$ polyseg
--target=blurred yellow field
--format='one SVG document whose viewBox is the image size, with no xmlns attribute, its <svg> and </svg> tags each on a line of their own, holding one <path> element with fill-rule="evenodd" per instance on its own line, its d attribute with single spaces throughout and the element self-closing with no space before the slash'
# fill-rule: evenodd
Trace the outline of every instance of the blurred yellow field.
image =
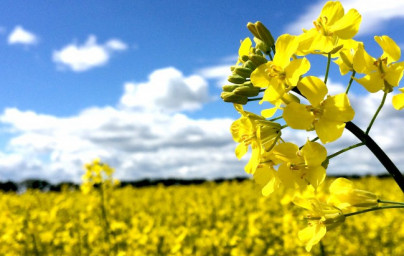
<svg viewBox="0 0 404 256">
<path fill-rule="evenodd" d="M 0 255 L 6 255 L 309 255 L 297 237 L 296 233 L 306 225 L 301 209 L 292 204 L 288 196 L 283 197 L 284 191 L 280 191 L 268 197 L 263 197 L 260 193 L 260 188 L 253 182 L 248 180 L 243 182 L 207 183 L 200 185 L 136 188 L 128 187 L 116 189 L 93 190 L 86 194 L 79 191 L 50 192 L 28 191 L 22 194 L 2 193 L 0 203 Z M 402 209 L 389 209 L 349 217 L 342 226 L 329 232 L 322 241 L 327 255 L 404 255 L 404 213 Z M 380 193 L 380 199 L 385 195 L 391 200 L 403 201 L 402 193 L 392 179 L 381 179 L 371 177 L 353 181 L 357 187 Z M 317 256 L 320 249 L 318 244 L 310 253 Z M 104 204 L 100 203 L 104 197 Z"/>
</svg>

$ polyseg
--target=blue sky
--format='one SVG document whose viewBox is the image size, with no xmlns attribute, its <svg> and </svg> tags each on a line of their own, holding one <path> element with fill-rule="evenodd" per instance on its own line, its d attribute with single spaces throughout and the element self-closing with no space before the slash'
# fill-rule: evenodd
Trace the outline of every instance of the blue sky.
<svg viewBox="0 0 404 256">
<path fill-rule="evenodd" d="M 55 182 L 63 180 L 79 181 L 84 163 L 98 157 L 114 166 L 119 179 L 136 179 L 146 177 L 203 177 L 210 178 L 242 175 L 245 161 L 238 161 L 233 154 L 235 144 L 231 139 L 228 126 L 238 116 L 230 104 L 223 103 L 220 99 L 221 86 L 229 74 L 229 66 L 235 64 L 240 40 L 250 35 L 246 27 L 247 22 L 263 21 L 275 37 L 284 33 L 299 34 L 302 28 L 311 28 L 325 1 L 210 1 L 179 1 L 69 1 L 69 3 L 57 1 L 0 1 L 0 8 L 4 10 L 0 18 L 0 76 L 1 80 L 0 107 L 0 180 L 21 180 L 27 178 L 44 178 Z M 368 51 L 376 57 L 382 52 L 373 40 L 373 35 L 389 35 L 402 47 L 404 43 L 402 28 L 404 24 L 404 0 L 342 1 L 346 11 L 354 6 L 362 15 L 362 25 L 356 39 L 364 42 Z M 400 133 L 399 129 L 391 128 L 386 133 L 385 124 L 397 127 L 404 125 L 400 112 L 392 111 L 389 104 L 372 131 L 380 144 L 398 161 L 403 148 L 393 144 Z M 336 160 L 330 167 L 329 172 L 351 171 L 358 173 L 383 172 L 383 168 L 373 160 L 364 148 Z M 365 126 L 378 104 L 380 95 L 367 95 L 356 83 L 351 98 L 352 104 L 357 106 L 355 121 Z M 350 77 L 340 77 L 337 67 L 333 65 L 330 81 L 331 91 L 339 92 Z M 330 152 L 356 142 L 348 133 L 341 140 L 327 146 Z M 316 58 L 309 74 L 323 76 L 325 58 Z M 285 131 L 285 136 L 297 142 L 303 142 L 308 135 L 303 132 Z M 259 105 L 251 109 L 260 110 Z M 404 167 L 403 160 L 398 164 Z"/>
</svg>

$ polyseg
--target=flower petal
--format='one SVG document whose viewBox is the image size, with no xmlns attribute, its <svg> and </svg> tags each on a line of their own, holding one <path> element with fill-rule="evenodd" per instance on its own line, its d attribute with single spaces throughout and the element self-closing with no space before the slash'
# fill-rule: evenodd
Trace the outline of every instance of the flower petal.
<svg viewBox="0 0 404 256">
<path fill-rule="evenodd" d="M 298 237 L 299 239 L 306 244 L 305 249 L 309 252 L 315 244 L 319 243 L 321 239 L 325 236 L 326 232 L 326 228 L 325 225 L 319 222 L 311 222 L 309 226 L 304 229 L 300 231 L 299 230 Z"/>
<path fill-rule="evenodd" d="M 391 63 L 396 61 L 400 59 L 401 53 L 400 47 L 394 42 L 394 40 L 389 37 L 385 35 L 383 36 L 375 36 L 374 38 L 375 40 L 383 50 L 384 51 L 381 57 L 382 59 L 386 57 L 387 57 L 387 63 Z"/>
<path fill-rule="evenodd" d="M 355 113 L 353 109 L 350 104 L 348 97 L 346 93 L 341 93 L 334 96 L 329 96 L 324 100 L 323 105 L 323 114 L 321 118 L 322 119 L 326 119 L 334 121 L 345 122 L 351 121 L 354 117 Z"/>
<path fill-rule="evenodd" d="M 367 75 L 360 79 L 354 78 L 354 80 L 360 84 L 365 87 L 365 89 L 371 93 L 374 93 L 384 89 L 384 81 L 378 72 L 374 72 Z"/>
<path fill-rule="evenodd" d="M 251 74 L 250 77 L 251 81 L 255 87 L 266 88 L 270 84 L 270 80 L 266 70 L 272 65 L 272 62 L 270 60 L 269 62 L 262 64 L 255 69 Z"/>
<path fill-rule="evenodd" d="M 345 123 L 342 123 L 338 121 L 332 121 L 325 119 L 320 119 L 319 121 L 314 124 L 315 129 L 317 134 L 319 138 L 323 144 L 331 142 L 337 140 L 342 134 L 345 127 Z"/>
<path fill-rule="evenodd" d="M 326 159 L 327 155 L 327 151 L 324 146 L 316 142 L 307 141 L 306 143 L 301 150 L 306 165 L 312 166 L 316 166 L 321 165 L 324 160 Z"/>
<path fill-rule="evenodd" d="M 291 102 L 291 103 L 287 105 L 284 109 L 283 115 L 283 119 L 286 121 L 287 125 L 294 129 L 298 129 L 309 130 L 313 128 L 313 124 L 314 118 L 313 114 L 309 111 L 307 110 L 307 106 L 299 103 Z"/>
<path fill-rule="evenodd" d="M 326 17 L 327 19 L 327 24 L 330 25 L 334 24 L 337 20 L 341 19 L 344 15 L 344 9 L 342 5 L 339 1 L 328 1 L 323 7 L 321 12 L 320 17 Z"/>
<path fill-rule="evenodd" d="M 278 66 L 279 66 L 284 69 L 290 62 L 291 57 L 297 50 L 299 43 L 296 36 L 291 35 L 287 34 L 284 34 L 279 37 L 276 42 L 275 46 L 276 50 L 276 54 L 274 56 L 273 63 Z"/>
<path fill-rule="evenodd" d="M 366 52 L 364 48 L 363 43 L 359 43 L 358 48 L 354 56 L 353 61 L 353 66 L 355 71 L 359 73 L 364 73 L 368 74 L 373 71 L 377 71 L 377 67 L 373 64 L 376 60 L 376 59 L 372 57 Z"/>
<path fill-rule="evenodd" d="M 404 108 L 404 89 L 402 88 L 400 89 L 401 93 L 393 96 L 392 101 L 393 107 L 398 110 L 400 110 Z"/>
<path fill-rule="evenodd" d="M 317 188 L 324 180 L 326 176 L 326 172 L 325 168 L 320 165 L 318 166 L 310 167 L 306 169 L 305 179 L 315 188 Z"/>
<path fill-rule="evenodd" d="M 300 77 L 304 74 L 309 71 L 310 67 L 310 62 L 305 58 L 301 58 L 303 59 L 293 59 L 285 69 L 286 77 L 286 84 L 290 86 L 296 86 L 298 82 Z"/>
<path fill-rule="evenodd" d="M 357 33 L 358 32 L 361 21 L 361 16 L 356 9 L 350 9 L 343 17 L 330 26 L 329 30 L 333 32 L 340 38 L 343 39 L 350 39 L 354 37 Z"/>
<path fill-rule="evenodd" d="M 326 86 L 322 80 L 317 77 L 313 76 L 308 76 L 303 78 L 302 78 L 298 84 L 298 88 L 303 95 L 307 98 L 312 105 L 312 106 L 317 107 L 328 93 L 328 90 Z"/>
<path fill-rule="evenodd" d="M 274 147 L 272 151 L 273 151 L 273 153 L 274 157 L 282 161 L 283 162 L 295 162 L 299 159 L 298 158 L 296 154 L 299 150 L 298 146 L 292 143 L 288 142 L 284 143 L 282 143 Z"/>
<path fill-rule="evenodd" d="M 243 55 L 247 55 L 248 56 L 250 52 L 250 48 L 252 47 L 252 42 L 250 38 L 248 37 L 244 39 L 241 43 L 238 53 L 239 53 L 239 55 L 240 59 Z"/>
</svg>

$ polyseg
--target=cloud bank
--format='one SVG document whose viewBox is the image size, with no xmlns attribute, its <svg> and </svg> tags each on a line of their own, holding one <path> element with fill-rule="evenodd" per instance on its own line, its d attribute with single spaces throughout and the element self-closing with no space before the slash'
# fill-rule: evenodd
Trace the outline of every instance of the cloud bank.
<svg viewBox="0 0 404 256">
<path fill-rule="evenodd" d="M 97 107 L 86 108 L 76 115 L 68 117 L 60 117 L 12 108 L 7 108 L 0 115 L 2 126 L 11 136 L 4 151 L 0 153 L 0 180 L 22 180 L 28 178 L 41 178 L 56 182 L 69 180 L 79 182 L 83 171 L 83 164 L 97 157 L 108 163 L 116 169 L 116 177 L 122 180 L 175 177 L 186 178 L 206 178 L 229 177 L 245 175 L 244 170 L 248 155 L 239 162 L 234 155 L 236 143 L 232 140 L 229 128 L 233 120 L 226 118 L 205 119 L 201 118 L 191 118 L 187 111 L 202 107 L 209 97 L 207 78 L 200 75 L 185 76 L 177 69 L 170 67 L 153 71 L 147 81 L 126 83 L 121 97 L 115 106 Z M 401 112 L 393 109 L 390 97 L 372 129 L 370 134 L 400 168 L 404 168 L 403 143 L 396 143 L 401 140 L 404 123 Z M 327 172 L 331 174 L 348 174 L 385 173 L 384 168 L 364 146 L 332 159 Z M 356 113 L 354 122 L 364 130 L 367 126 L 381 99 L 381 95 L 377 94 L 357 95 L 351 92 L 349 96 Z M 359 142 L 349 131 L 345 131 L 340 140 L 326 145 L 329 154 Z M 314 138 L 316 134 L 288 129 L 283 129 L 283 139 L 302 145 L 307 138 Z M 344 91 L 344 86 L 329 80 L 330 95 Z"/>
</svg>

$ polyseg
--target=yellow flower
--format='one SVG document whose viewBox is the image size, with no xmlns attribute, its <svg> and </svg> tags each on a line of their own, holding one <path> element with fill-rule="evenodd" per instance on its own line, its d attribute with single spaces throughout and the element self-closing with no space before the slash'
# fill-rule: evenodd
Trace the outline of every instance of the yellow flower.
<svg viewBox="0 0 404 256">
<path fill-rule="evenodd" d="M 340 225 L 345 222 L 345 217 L 340 209 L 322 202 L 321 202 L 314 198 L 304 199 L 299 197 L 294 199 L 293 203 L 310 211 L 306 218 L 308 221 L 308 227 L 298 232 L 298 236 L 300 240 L 306 244 L 305 249 L 309 252 L 315 244 L 319 243 L 321 239 L 325 236 L 326 232 Z"/>
<path fill-rule="evenodd" d="M 350 9 L 345 15 L 343 5 L 338 1 L 329 1 L 324 6 L 317 20 L 313 22 L 314 28 L 307 30 L 300 36 L 299 53 L 304 54 L 313 53 L 317 52 L 322 54 L 331 52 L 342 45 L 343 43 L 340 39 L 346 40 L 354 37 L 358 32 L 361 21 L 361 15 L 354 9 Z"/>
<path fill-rule="evenodd" d="M 285 34 L 278 38 L 275 45 L 276 51 L 273 60 L 263 64 L 253 71 L 251 75 L 251 81 L 255 87 L 266 88 L 263 98 L 263 101 L 273 102 L 280 99 L 288 92 L 295 87 L 301 75 L 305 74 L 310 68 L 310 62 L 305 58 L 291 60 L 292 55 L 296 52 L 298 45 L 298 41 L 296 36 Z"/>
<path fill-rule="evenodd" d="M 294 188 L 296 183 L 302 190 L 308 186 L 306 185 L 311 185 L 316 189 L 324 180 L 326 175 L 326 171 L 322 164 L 322 162 L 327 158 L 327 150 L 320 144 L 315 142 L 307 141 L 300 151 L 298 146 L 292 143 L 282 143 L 274 147 L 273 150 L 274 157 L 281 162 L 278 171 L 279 178 L 285 186 Z"/>
<path fill-rule="evenodd" d="M 243 63 L 244 63 L 243 56 L 248 56 L 251 51 L 252 46 L 252 42 L 250 38 L 248 37 L 246 37 L 241 43 L 238 53 L 239 54 L 238 61 L 236 65 L 237 66 L 240 62 Z"/>
<path fill-rule="evenodd" d="M 280 183 L 281 183 L 276 170 L 275 169 L 274 170 L 273 163 L 262 163 L 257 166 L 257 168 L 254 174 L 254 179 L 262 188 L 262 195 L 267 196 L 271 194 L 279 187 Z"/>
<path fill-rule="evenodd" d="M 292 102 L 284 108 L 283 117 L 287 124 L 294 129 L 315 130 L 322 143 L 326 143 L 334 141 L 341 136 L 345 127 L 345 122 L 351 121 L 353 118 L 355 113 L 351 106 L 347 95 L 343 93 L 333 96 L 327 96 L 326 100 L 324 97 L 329 92 L 323 81 L 316 77 L 312 76 L 309 76 L 302 79 L 297 86 L 301 93 L 307 98 L 311 105 L 306 105 L 298 103 Z"/>
<path fill-rule="evenodd" d="M 358 83 L 365 87 L 369 92 L 373 93 L 382 90 L 387 93 L 392 91 L 393 87 L 397 87 L 403 75 L 404 66 L 404 62 L 397 63 L 401 55 L 401 50 L 391 38 L 387 36 L 375 36 L 374 38 L 383 50 L 383 54 L 377 59 L 374 58 L 365 51 L 363 44 L 359 44 L 358 49 L 353 60 L 353 67 L 356 72 L 366 74 L 363 78 L 355 79 Z"/>
<path fill-rule="evenodd" d="M 400 110 L 404 108 L 404 88 L 399 88 L 399 91 L 402 92 L 398 94 L 393 96 L 392 101 L 393 107 L 398 110 Z"/>
<path fill-rule="evenodd" d="M 341 75 L 344 75 L 351 71 L 351 72 L 354 70 L 353 65 L 353 59 L 360 43 L 352 39 L 344 40 L 344 44 L 342 49 L 338 51 L 338 58 L 334 61 L 339 67 Z"/>
<path fill-rule="evenodd" d="M 250 145 L 252 149 L 252 155 L 249 161 L 245 167 L 245 171 L 248 173 L 253 174 L 259 163 L 261 154 L 263 149 L 266 150 L 272 147 L 273 144 L 280 135 L 281 125 L 267 120 L 263 117 L 247 111 L 244 111 L 241 105 L 234 104 L 235 108 L 242 115 L 239 119 L 233 122 L 230 129 L 234 140 L 240 144 L 235 148 L 235 153 L 238 159 L 241 159 L 247 152 Z"/>
<path fill-rule="evenodd" d="M 334 181 L 330 184 L 329 190 L 331 195 L 328 201 L 330 203 L 341 209 L 352 206 L 355 207 L 374 207 L 378 205 L 378 196 L 371 192 L 354 188 L 353 182 L 347 179 L 343 178 L 339 178 Z"/>
</svg>

